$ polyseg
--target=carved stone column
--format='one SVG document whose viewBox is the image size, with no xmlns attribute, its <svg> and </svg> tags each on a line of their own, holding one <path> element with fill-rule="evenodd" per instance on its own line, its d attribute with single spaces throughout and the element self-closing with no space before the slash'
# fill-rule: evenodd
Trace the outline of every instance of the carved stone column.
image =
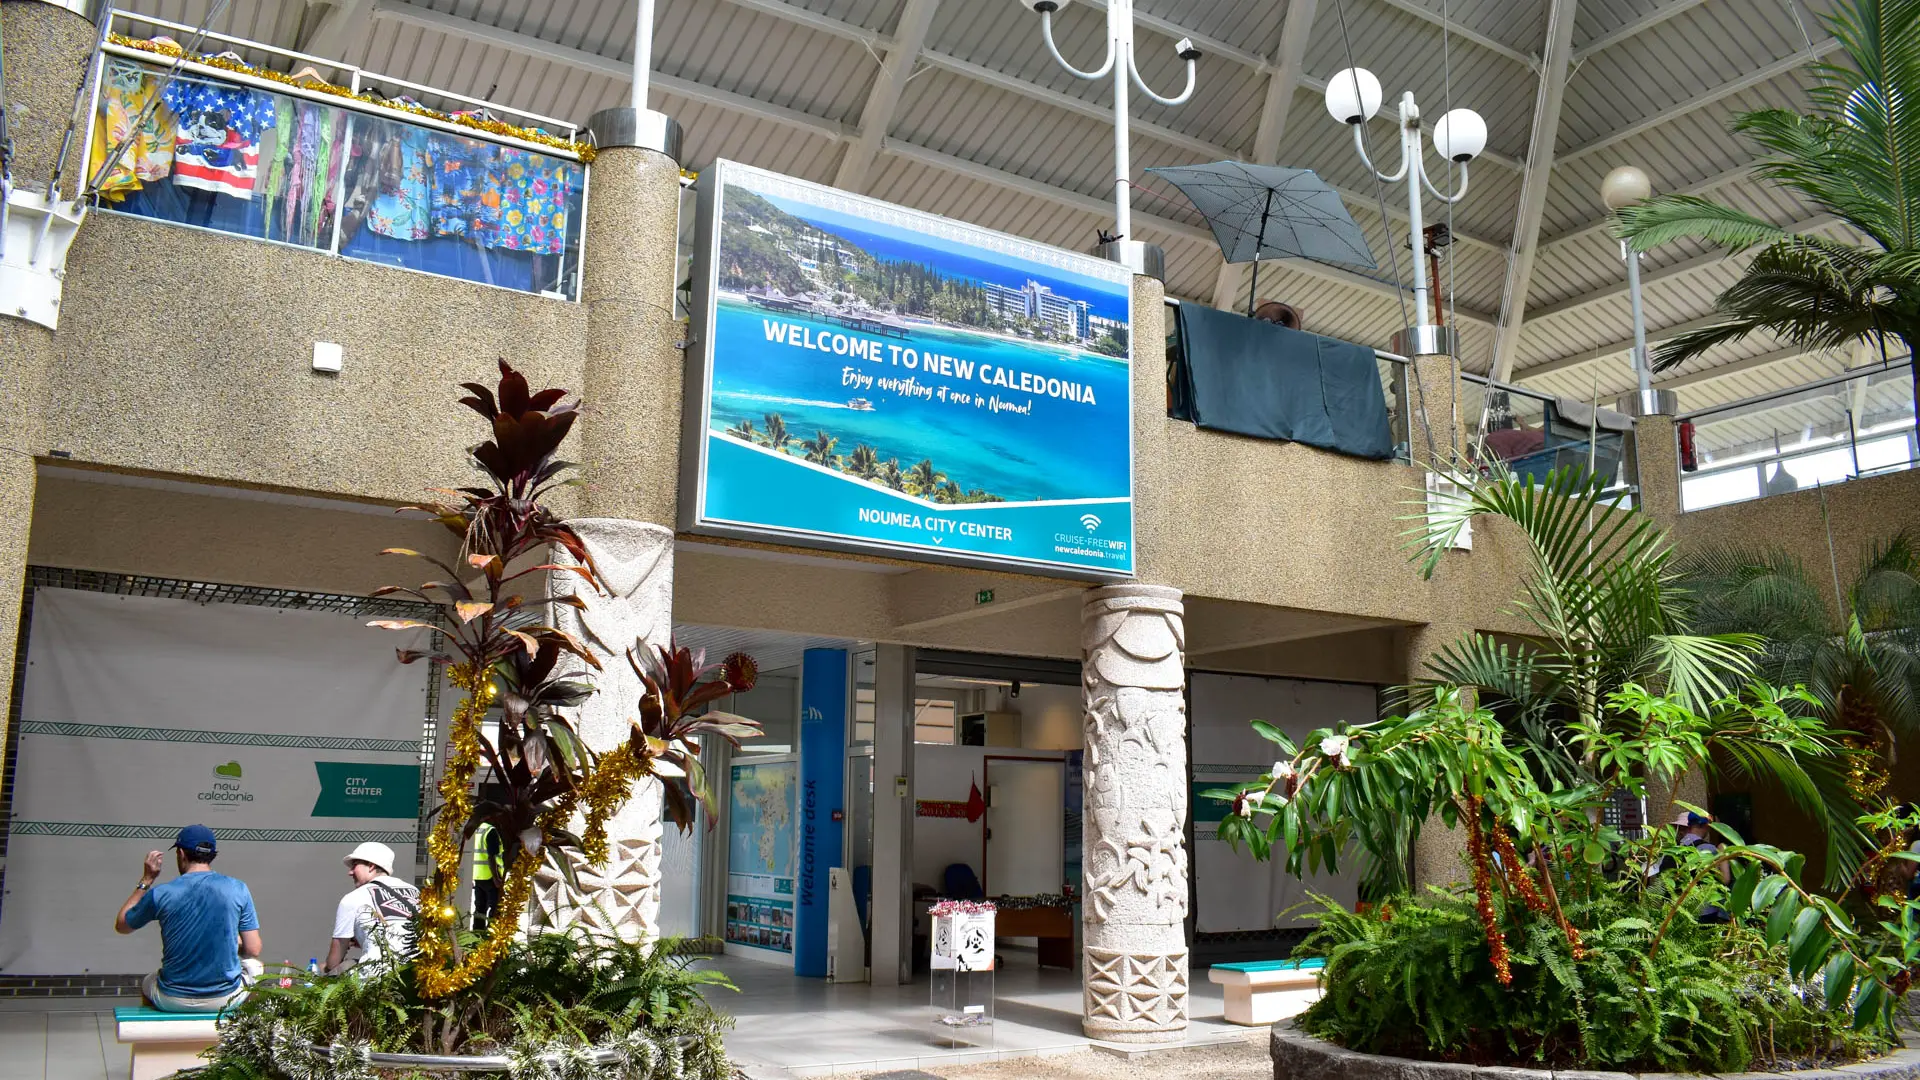
<svg viewBox="0 0 1920 1080">
<path fill-rule="evenodd" d="M 1083 674 L 1085 736 L 1083 1029 L 1090 1038 L 1123 1042 L 1161 1042 L 1181 1039 L 1188 1022 L 1189 959 L 1184 926 L 1188 911 L 1187 792 L 1183 599 L 1179 590 L 1162 586 L 1126 585 L 1091 590 L 1083 611 Z"/>
<path fill-rule="evenodd" d="M 554 574 L 550 580 L 550 595 L 579 595 L 589 606 L 584 612 L 560 604 L 554 607 L 554 624 L 586 642 L 604 667 L 593 678 L 599 689 L 572 717 L 589 748 L 604 752 L 626 741 L 630 720 L 638 716 L 643 687 L 624 654 L 640 640 L 650 647 L 670 643 L 674 533 L 662 526 L 620 519 L 594 518 L 569 522 L 585 543 L 610 593 L 597 595 L 572 573 Z M 662 840 L 662 790 L 659 781 L 647 780 L 608 822 L 609 857 L 606 866 L 596 868 L 573 856 L 578 891 L 547 863 L 536 876 L 535 899 L 539 919 L 557 927 L 579 922 L 629 940 L 649 940 L 659 935 Z M 567 562 L 566 553 L 556 551 L 554 562 Z"/>
</svg>

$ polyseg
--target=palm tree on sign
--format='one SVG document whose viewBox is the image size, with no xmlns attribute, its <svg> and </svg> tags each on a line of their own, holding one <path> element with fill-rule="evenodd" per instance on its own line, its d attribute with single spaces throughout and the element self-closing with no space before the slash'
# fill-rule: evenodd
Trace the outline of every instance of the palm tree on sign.
<svg viewBox="0 0 1920 1080">
<path fill-rule="evenodd" d="M 947 477 L 936 469 L 930 459 L 925 459 L 912 466 L 908 473 L 906 490 L 911 494 L 923 497 L 932 497 Z"/>
<path fill-rule="evenodd" d="M 876 450 L 870 445 L 861 444 L 856 446 L 852 454 L 847 457 L 845 469 L 848 473 L 860 479 L 871 482 L 876 482 L 880 479 L 882 471 Z"/>
<path fill-rule="evenodd" d="M 1821 717 L 1859 752 L 1848 769 L 1851 794 L 1864 805 L 1876 806 L 1897 759 L 1897 740 L 1920 735 L 1920 549 L 1905 532 L 1870 546 L 1844 590 L 1837 558 L 1811 572 L 1798 558 L 1778 549 L 1717 548 L 1695 554 L 1682 563 L 1683 579 L 1694 596 L 1694 622 L 1704 630 L 1756 634 L 1767 642 L 1757 662 L 1762 677 L 1777 685 L 1804 685 L 1817 701 Z M 1861 836 L 1841 869 L 1849 873 L 1858 867 L 1867 841 Z"/>
<path fill-rule="evenodd" d="M 1640 252 L 1679 239 L 1701 240 L 1732 253 L 1758 249 L 1743 276 L 1716 299 L 1717 323 L 1678 335 L 1657 350 L 1653 366 L 1664 369 L 1760 331 L 1807 350 L 1847 347 L 1862 340 L 1888 358 L 1890 337 L 1909 354 L 1920 339 L 1920 0 L 1849 0 L 1824 19 L 1843 49 L 1841 62 L 1814 65 L 1809 114 L 1771 108 L 1747 113 L 1735 120 L 1734 129 L 1752 138 L 1772 155 L 1754 174 L 1791 190 L 1873 241 L 1869 246 L 1792 232 L 1759 217 L 1697 196 L 1665 195 L 1620 211 L 1619 233 Z"/>
<path fill-rule="evenodd" d="M 792 441 L 792 437 L 785 424 L 783 417 L 778 412 L 765 415 L 766 432 L 760 437 L 762 444 L 783 454 L 787 445 Z"/>
<path fill-rule="evenodd" d="M 880 481 L 893 490 L 903 492 L 908 490 L 908 476 L 901 469 L 897 458 L 890 458 L 881 469 Z"/>
<path fill-rule="evenodd" d="M 966 494 L 956 483 L 949 479 L 939 485 L 933 494 L 934 501 L 944 504 L 961 504 L 967 501 Z"/>
<path fill-rule="evenodd" d="M 822 430 L 817 430 L 816 438 L 801 442 L 805 461 L 831 468 L 837 467 L 841 457 L 834 452 L 839 439 Z"/>
<path fill-rule="evenodd" d="M 751 420 L 747 419 L 726 430 L 726 434 L 733 437 L 749 443 L 757 443 L 759 439 L 759 434 Z"/>
</svg>

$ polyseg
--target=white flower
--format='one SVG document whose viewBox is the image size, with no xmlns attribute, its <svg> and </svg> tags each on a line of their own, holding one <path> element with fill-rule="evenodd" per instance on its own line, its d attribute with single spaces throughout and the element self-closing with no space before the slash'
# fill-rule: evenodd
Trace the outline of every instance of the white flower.
<svg viewBox="0 0 1920 1080">
<path fill-rule="evenodd" d="M 1275 782 L 1289 780 L 1295 776 L 1295 769 L 1289 761 L 1275 761 L 1270 776 Z"/>
<path fill-rule="evenodd" d="M 1348 754 L 1351 740 L 1347 735 L 1336 735 L 1325 736 L 1320 742 L 1319 749 L 1323 756 L 1335 760 L 1340 766 L 1348 766 L 1350 762 Z"/>
<path fill-rule="evenodd" d="M 1254 797 L 1250 792 L 1242 795 L 1236 807 L 1236 813 L 1241 817 L 1251 819 L 1255 812 Z"/>
</svg>

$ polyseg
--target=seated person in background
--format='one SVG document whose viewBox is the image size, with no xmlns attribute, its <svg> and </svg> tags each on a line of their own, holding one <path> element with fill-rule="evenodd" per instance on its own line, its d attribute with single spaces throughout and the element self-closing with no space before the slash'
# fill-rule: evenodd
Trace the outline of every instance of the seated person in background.
<svg viewBox="0 0 1920 1080">
<path fill-rule="evenodd" d="M 390 873 L 396 859 L 394 851 L 383 843 L 368 841 L 361 844 L 342 859 L 356 887 L 343 896 L 336 911 L 334 928 L 324 971 L 334 975 L 344 970 L 349 951 L 357 945 L 361 951 L 359 966 L 366 967 L 379 963 L 385 957 L 398 961 L 410 956 L 414 950 L 410 922 L 419 910 L 420 894 L 416 887 Z"/>
<path fill-rule="evenodd" d="M 1298 310 L 1287 304 L 1276 301 L 1268 301 L 1259 305 L 1255 310 L 1253 316 L 1256 320 L 1265 321 L 1291 329 L 1298 330 L 1303 329 L 1302 319 Z"/>
<path fill-rule="evenodd" d="M 1543 429 L 1528 428 L 1523 420 L 1516 417 L 1511 422 L 1513 426 L 1489 431 L 1485 434 L 1484 441 L 1489 451 L 1503 461 L 1511 461 L 1542 450 L 1545 445 L 1545 433 Z"/>
<path fill-rule="evenodd" d="M 178 878 L 157 886 L 164 855 L 158 850 L 147 854 L 139 883 L 116 915 L 115 932 L 127 935 L 156 920 L 160 923 L 163 957 L 160 970 L 144 977 L 142 994 L 155 1009 L 168 1012 L 215 1013 L 245 997 L 247 975 L 259 975 L 262 943 L 252 896 L 245 883 L 211 870 L 217 852 L 215 832 L 203 825 L 191 825 L 179 831 L 174 848 Z"/>
</svg>

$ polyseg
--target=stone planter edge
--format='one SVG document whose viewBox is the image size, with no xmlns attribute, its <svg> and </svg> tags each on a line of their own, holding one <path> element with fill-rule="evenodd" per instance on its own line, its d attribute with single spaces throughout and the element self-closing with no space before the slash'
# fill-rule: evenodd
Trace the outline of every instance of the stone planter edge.
<svg viewBox="0 0 1920 1080">
<path fill-rule="evenodd" d="M 1342 1048 L 1297 1030 L 1290 1019 L 1272 1027 L 1271 1052 L 1275 1080 L 1625 1080 L 1636 1076 L 1643 1080 L 1698 1080 L 1699 1074 L 1532 1069 L 1506 1066 L 1477 1066 L 1372 1055 Z M 1781 1072 L 1754 1072 L 1717 1075 L 1722 1080 L 1920 1080 L 1920 1050 L 1910 1042 L 1906 1046 L 1874 1060 L 1826 1069 Z"/>
</svg>

